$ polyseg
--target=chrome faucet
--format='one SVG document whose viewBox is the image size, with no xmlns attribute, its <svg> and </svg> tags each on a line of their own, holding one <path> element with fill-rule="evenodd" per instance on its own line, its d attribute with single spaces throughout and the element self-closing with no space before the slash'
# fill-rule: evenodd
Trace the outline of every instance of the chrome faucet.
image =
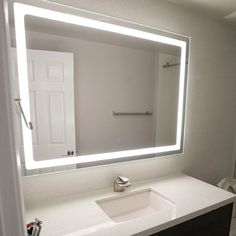
<svg viewBox="0 0 236 236">
<path fill-rule="evenodd" d="M 42 221 L 41 221 L 36 218 L 35 221 L 31 222 L 27 224 L 27 235 L 30 236 L 39 236 L 41 231 L 42 225 Z"/>
<path fill-rule="evenodd" d="M 131 182 L 128 180 L 130 179 L 124 176 L 120 176 L 116 177 L 116 178 L 114 182 L 114 191 L 117 192 L 122 192 L 126 189 L 124 188 L 127 187 L 131 185 Z"/>
</svg>

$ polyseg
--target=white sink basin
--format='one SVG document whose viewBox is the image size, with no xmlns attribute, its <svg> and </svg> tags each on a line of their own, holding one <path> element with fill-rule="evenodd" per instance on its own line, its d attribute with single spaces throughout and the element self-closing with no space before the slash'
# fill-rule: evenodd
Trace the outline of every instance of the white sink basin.
<svg viewBox="0 0 236 236">
<path fill-rule="evenodd" d="M 130 193 L 122 193 L 117 196 L 112 197 L 96 201 L 99 206 L 114 222 L 121 222 L 150 215 L 156 214 L 160 216 L 161 215 L 166 218 L 171 219 L 175 217 L 175 203 L 156 192 L 151 189 L 147 189 L 143 190 L 137 191 Z"/>
</svg>

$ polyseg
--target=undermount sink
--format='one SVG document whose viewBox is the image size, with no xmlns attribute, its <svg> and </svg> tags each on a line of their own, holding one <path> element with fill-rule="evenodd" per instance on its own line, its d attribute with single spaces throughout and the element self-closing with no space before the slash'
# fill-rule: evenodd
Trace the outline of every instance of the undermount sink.
<svg viewBox="0 0 236 236">
<path fill-rule="evenodd" d="M 115 222 L 121 222 L 155 214 L 162 216 L 168 219 L 172 219 L 175 215 L 175 203 L 151 189 L 147 189 L 128 193 L 123 193 L 117 196 L 111 197 L 105 199 L 97 200 L 96 202 L 103 211 Z"/>
</svg>

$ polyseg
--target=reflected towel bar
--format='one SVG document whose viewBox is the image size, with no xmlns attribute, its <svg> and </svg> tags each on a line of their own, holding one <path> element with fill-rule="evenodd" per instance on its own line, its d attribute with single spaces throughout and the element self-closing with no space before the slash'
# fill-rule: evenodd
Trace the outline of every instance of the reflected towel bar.
<svg viewBox="0 0 236 236">
<path fill-rule="evenodd" d="M 142 115 L 151 116 L 152 114 L 153 113 L 148 111 L 144 112 L 116 112 L 114 111 L 112 112 L 113 116 L 117 116 L 128 115 Z"/>
<path fill-rule="evenodd" d="M 174 63 L 172 64 L 168 62 L 165 62 L 167 63 L 163 65 L 163 68 L 167 68 L 176 66 L 180 66 L 180 63 Z M 186 66 L 188 63 L 189 62 L 186 62 Z"/>
<path fill-rule="evenodd" d="M 28 128 L 31 130 L 33 130 L 33 127 L 32 122 L 29 121 L 29 123 L 27 120 L 22 107 L 21 104 L 21 99 L 20 98 L 16 98 L 14 99 L 17 104 L 18 104 L 20 112 L 22 116 L 26 126 Z"/>
</svg>

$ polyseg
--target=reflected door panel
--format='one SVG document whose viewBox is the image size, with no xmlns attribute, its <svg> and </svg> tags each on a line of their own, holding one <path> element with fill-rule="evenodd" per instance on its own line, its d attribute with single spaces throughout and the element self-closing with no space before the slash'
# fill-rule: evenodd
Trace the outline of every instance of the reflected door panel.
<svg viewBox="0 0 236 236">
<path fill-rule="evenodd" d="M 38 160 L 62 157 L 66 156 L 68 150 L 73 150 L 75 153 L 75 133 L 74 110 L 74 84 L 73 72 L 74 68 L 73 63 L 73 53 L 66 53 L 41 50 L 27 50 L 28 64 L 28 73 L 30 96 L 30 101 L 31 119 L 34 127 L 32 133 L 34 152 L 34 159 Z M 15 56 L 15 50 L 13 50 L 13 59 Z"/>
</svg>

